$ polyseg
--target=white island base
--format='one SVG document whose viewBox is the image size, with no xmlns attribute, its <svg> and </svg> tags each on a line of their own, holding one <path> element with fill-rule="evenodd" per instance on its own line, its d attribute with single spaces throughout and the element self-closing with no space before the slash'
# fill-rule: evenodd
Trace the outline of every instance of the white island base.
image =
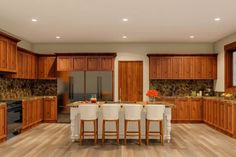
<svg viewBox="0 0 236 157">
<path fill-rule="evenodd" d="M 80 128 L 80 119 L 79 108 L 77 107 L 70 107 L 71 132 L 71 138 L 72 142 L 77 141 L 79 140 Z M 171 139 L 171 107 L 167 107 L 165 108 L 164 119 L 164 140 L 168 142 L 169 143 Z M 123 109 L 121 109 L 119 119 L 119 125 L 120 139 L 124 139 L 124 113 Z M 99 108 L 98 117 L 98 139 L 101 139 L 102 135 L 102 114 L 100 109 Z M 141 135 L 142 139 L 145 139 L 145 111 L 142 111 L 141 130 Z M 159 123 L 155 122 L 151 122 L 150 129 L 150 131 L 159 131 Z M 115 128 L 116 130 L 115 123 L 111 122 L 107 122 L 106 126 L 106 130 L 113 130 L 114 132 Z M 137 123 L 133 122 L 132 122 L 128 124 L 128 130 L 137 131 Z M 85 130 L 93 130 L 93 126 L 92 123 L 88 122 L 86 123 L 85 124 Z M 127 139 L 137 139 L 137 137 L 131 137 L 127 136 Z M 151 136 L 150 135 L 150 139 L 156 139 L 159 137 Z M 106 137 L 106 139 L 114 139 L 117 137 Z M 88 139 L 93 138 L 93 136 L 89 137 L 84 137 Z"/>
</svg>

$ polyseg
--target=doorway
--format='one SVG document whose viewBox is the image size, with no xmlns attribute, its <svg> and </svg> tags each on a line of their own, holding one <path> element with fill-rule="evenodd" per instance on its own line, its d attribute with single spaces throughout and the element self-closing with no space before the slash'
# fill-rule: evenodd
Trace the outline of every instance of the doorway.
<svg viewBox="0 0 236 157">
<path fill-rule="evenodd" d="M 118 64 L 118 91 L 119 89 L 118 96 L 119 100 L 124 101 L 143 101 L 143 61 L 119 61 Z"/>
</svg>

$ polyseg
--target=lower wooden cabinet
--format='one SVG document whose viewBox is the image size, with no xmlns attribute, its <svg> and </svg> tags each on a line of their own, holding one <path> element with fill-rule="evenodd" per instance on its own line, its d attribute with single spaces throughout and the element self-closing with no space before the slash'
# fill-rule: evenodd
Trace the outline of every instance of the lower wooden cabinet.
<svg viewBox="0 0 236 157">
<path fill-rule="evenodd" d="M 172 108 L 172 122 L 202 122 L 203 118 L 203 108 L 202 99 L 200 98 L 186 98 L 182 97 L 184 98 L 175 98 L 177 99 L 171 98 L 166 98 L 162 100 L 164 101 L 173 104 L 175 104 L 175 106 L 176 107 Z"/>
<path fill-rule="evenodd" d="M 0 103 L 0 142 L 5 140 L 7 135 L 7 129 L 6 131 L 7 121 L 6 119 L 7 115 L 7 111 L 6 104 L 4 103 Z"/>
<path fill-rule="evenodd" d="M 190 120 L 193 121 L 202 121 L 203 119 L 203 108 L 202 99 L 194 98 L 195 99 L 191 99 L 189 100 L 190 116 Z"/>
<path fill-rule="evenodd" d="M 22 115 L 22 129 L 24 130 L 33 126 L 43 121 L 46 122 L 56 122 L 57 120 L 57 97 L 49 97 L 43 98 L 43 97 L 41 98 L 29 99 L 23 100 L 22 105 L 22 110 L 23 108 Z"/>
<path fill-rule="evenodd" d="M 47 122 L 56 122 L 57 120 L 57 97 L 53 97 L 51 98 L 44 98 L 44 121 Z"/>
<path fill-rule="evenodd" d="M 190 119 L 190 107 L 189 100 L 185 98 L 181 99 L 176 99 L 175 104 L 176 104 L 177 120 L 182 121 L 189 121 Z"/>
<path fill-rule="evenodd" d="M 209 99 L 204 99 L 203 102 L 203 121 L 207 124 L 230 135 L 236 137 L 236 105 L 226 102 L 217 100 Z"/>
<path fill-rule="evenodd" d="M 42 121 L 43 119 L 42 110 L 43 112 L 43 98 L 37 98 L 35 99 L 23 100 L 22 105 L 22 128 L 23 130 L 32 126 Z"/>
</svg>

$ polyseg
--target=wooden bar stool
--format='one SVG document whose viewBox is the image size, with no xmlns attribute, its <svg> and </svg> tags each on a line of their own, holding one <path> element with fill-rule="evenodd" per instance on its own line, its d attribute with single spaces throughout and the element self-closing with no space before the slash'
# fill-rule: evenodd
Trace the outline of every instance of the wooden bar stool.
<svg viewBox="0 0 236 157">
<path fill-rule="evenodd" d="M 94 144 L 97 144 L 98 134 L 98 113 L 97 115 L 98 109 L 98 105 L 94 104 L 82 104 L 79 106 L 80 120 L 80 143 L 81 145 L 84 138 L 84 136 L 94 136 Z M 84 128 L 85 122 L 92 122 L 94 127 L 94 130 L 92 131 L 85 131 Z"/>
<path fill-rule="evenodd" d="M 160 136 L 160 140 L 162 145 L 164 145 L 164 140 L 163 123 L 163 117 L 165 109 L 165 105 L 158 105 L 152 104 L 154 105 L 147 105 L 145 106 L 146 112 L 146 143 L 148 146 L 149 142 L 149 136 Z M 151 122 L 155 122 L 159 123 L 159 126 L 160 130 L 158 131 L 150 131 L 150 124 Z"/>
<path fill-rule="evenodd" d="M 125 119 L 124 136 L 124 144 L 127 144 L 127 136 L 138 136 L 139 141 L 139 145 L 141 145 L 141 112 L 143 108 L 143 106 L 138 104 L 127 104 L 123 106 L 124 108 Z M 128 131 L 128 122 L 137 122 L 138 126 L 138 131 Z"/>
<path fill-rule="evenodd" d="M 119 104 L 103 104 L 101 108 L 102 108 L 103 123 L 102 130 L 102 144 L 104 144 L 105 138 L 105 136 L 116 136 L 117 144 L 119 144 L 119 113 L 121 105 Z M 116 124 L 116 131 L 106 131 L 106 122 L 115 122 Z"/>
</svg>

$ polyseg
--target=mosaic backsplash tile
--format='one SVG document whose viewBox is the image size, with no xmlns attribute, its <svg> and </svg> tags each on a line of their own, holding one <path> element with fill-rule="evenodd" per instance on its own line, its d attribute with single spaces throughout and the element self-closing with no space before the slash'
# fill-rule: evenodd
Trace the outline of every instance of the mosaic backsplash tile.
<svg viewBox="0 0 236 157">
<path fill-rule="evenodd" d="M 203 91 L 207 88 L 209 88 L 213 91 L 214 84 L 213 80 L 150 80 L 150 89 L 155 89 L 159 91 L 159 95 L 164 96 L 190 96 L 192 91 L 197 91 L 197 92 L 201 90 Z"/>
<path fill-rule="evenodd" d="M 20 79 L 4 78 L 0 78 L 0 99 L 20 98 L 22 97 L 33 96 L 53 96 L 57 95 L 57 81 L 55 80 L 32 80 Z"/>
</svg>

